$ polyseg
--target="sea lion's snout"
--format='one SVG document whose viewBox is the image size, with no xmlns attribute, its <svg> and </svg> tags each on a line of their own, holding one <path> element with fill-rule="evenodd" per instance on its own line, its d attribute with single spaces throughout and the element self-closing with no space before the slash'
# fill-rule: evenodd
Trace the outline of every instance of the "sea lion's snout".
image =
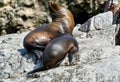
<svg viewBox="0 0 120 82">
<path fill-rule="evenodd" d="M 53 1 L 49 1 L 48 4 L 48 6 L 51 12 L 55 13 L 55 12 L 60 10 L 61 8 L 61 6 L 60 6 Z"/>
<path fill-rule="evenodd" d="M 54 1 L 48 1 L 48 4 L 51 5 L 55 3 Z"/>
</svg>

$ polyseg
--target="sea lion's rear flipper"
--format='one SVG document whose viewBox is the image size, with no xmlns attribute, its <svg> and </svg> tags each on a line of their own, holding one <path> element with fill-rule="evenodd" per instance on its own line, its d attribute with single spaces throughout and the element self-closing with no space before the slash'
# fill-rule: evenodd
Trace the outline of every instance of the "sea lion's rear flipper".
<svg viewBox="0 0 120 82">
<path fill-rule="evenodd" d="M 41 76 L 35 73 L 31 73 L 33 74 L 27 74 L 27 76 L 25 77 L 30 78 L 39 78 Z"/>
<path fill-rule="evenodd" d="M 39 68 L 38 68 L 31 71 L 27 73 L 27 77 L 30 78 L 38 78 L 39 76 L 39 75 L 35 73 L 41 71 L 47 70 L 43 67 Z"/>
<path fill-rule="evenodd" d="M 33 48 L 31 49 L 43 50 L 45 49 L 45 46 L 41 46 L 36 42 L 31 43 L 28 47 Z"/>
<path fill-rule="evenodd" d="M 73 59 L 73 54 L 69 54 L 68 57 L 69 65 L 72 65 Z"/>
</svg>

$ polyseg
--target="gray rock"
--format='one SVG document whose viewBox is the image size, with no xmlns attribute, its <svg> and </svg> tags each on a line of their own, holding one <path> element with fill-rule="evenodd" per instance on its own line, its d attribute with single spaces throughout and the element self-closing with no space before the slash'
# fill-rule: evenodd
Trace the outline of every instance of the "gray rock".
<svg viewBox="0 0 120 82">
<path fill-rule="evenodd" d="M 13 24 L 10 24 L 14 27 L 20 25 L 22 25 L 23 27 L 24 23 L 22 18 L 13 18 L 11 22 Z"/>
<path fill-rule="evenodd" d="M 75 37 L 79 35 L 80 33 L 78 30 L 81 25 L 82 24 L 77 24 L 74 28 L 72 33 Z"/>
<path fill-rule="evenodd" d="M 113 15 L 111 11 L 103 13 L 102 13 L 95 16 L 94 19 L 94 24 L 93 22 L 95 29 L 97 29 L 98 30 L 106 27 L 112 25 L 113 19 Z"/>
<path fill-rule="evenodd" d="M 33 69 L 38 67 L 40 64 L 41 66 L 40 61 L 36 61 L 34 56 L 27 53 L 23 46 L 23 39 L 27 33 L 15 34 L 0 36 L 0 82 L 120 82 L 120 46 L 114 46 L 114 40 L 115 28 L 112 24 L 112 20 L 113 20 L 111 12 L 105 12 L 107 13 L 102 13 L 93 17 L 86 22 L 86 23 L 82 25 L 78 25 L 74 28 L 73 35 L 77 40 L 79 44 L 79 52 L 73 57 L 75 57 L 73 65 L 71 66 L 68 65 L 68 61 L 67 56 L 64 60 L 60 66 L 49 70 L 43 71 L 37 74 L 41 76 L 38 78 L 33 79 L 31 78 L 26 78 L 26 73 Z M 21 3 L 20 4 L 16 4 L 16 8 L 18 8 L 19 9 L 14 10 L 9 6 L 4 9 L 1 9 L 0 10 L 4 12 L 1 16 L 4 17 L 8 17 L 4 20 L 8 19 L 8 21 L 13 19 L 10 18 L 16 16 L 19 18 L 14 20 L 18 20 L 17 21 L 20 26 L 23 22 L 23 20 L 18 17 L 22 17 L 24 16 L 30 18 L 34 16 L 34 13 L 36 14 L 35 16 L 38 16 L 40 10 L 38 5 L 34 6 L 38 8 L 38 10 L 34 11 L 34 10 L 27 7 L 24 8 L 17 5 L 23 5 L 23 3 L 29 6 L 33 3 L 32 2 L 26 3 L 22 1 L 24 0 L 17 0 Z M 29 27 L 34 25 L 32 23 L 28 24 L 29 21 L 24 21 L 24 22 L 29 25 L 25 25 L 24 29 Z M 81 26 L 80 30 L 82 31 L 78 31 L 78 28 Z M 9 0 L 4 0 L 2 1 L 8 1 L 9 3 Z M 15 11 L 15 15 L 13 15 L 14 11 Z M 25 0 L 27 1 L 25 2 L 29 1 L 31 0 Z M 10 1 L 14 1 L 12 0 L 10 0 Z M 37 64 L 34 63 L 37 62 Z M 43 13 L 42 16 L 43 18 Z"/>
<path fill-rule="evenodd" d="M 113 16 L 111 11 L 107 11 L 109 12 L 102 13 L 95 16 L 89 19 L 87 19 L 89 20 L 85 22 L 87 23 L 85 23 L 80 26 L 78 26 L 76 25 L 78 29 L 80 32 L 78 36 L 81 38 L 87 38 L 85 37 L 90 38 L 91 38 L 95 40 L 95 41 L 99 41 L 100 42 L 104 41 L 105 42 L 101 45 L 107 45 L 105 46 L 110 45 L 115 45 L 115 25 L 112 25 L 113 20 Z"/>
<path fill-rule="evenodd" d="M 5 19 L 4 18 L 0 18 L 0 26 L 4 26 L 6 23 Z"/>
<path fill-rule="evenodd" d="M 8 82 L 109 82 L 107 81 L 114 82 L 120 82 L 120 57 L 120 46 L 114 46 L 113 42 L 112 44 L 113 38 L 113 34 L 114 32 L 112 26 L 107 26 L 109 27 L 105 27 L 106 29 L 97 30 L 93 31 L 89 31 L 92 36 L 92 38 L 85 38 L 87 37 L 81 38 L 80 35 L 76 35 L 74 36 L 77 40 L 79 43 L 79 52 L 73 57 L 75 57 L 74 62 L 72 66 L 70 66 L 67 64 L 66 63 L 68 62 L 67 57 L 66 57 L 60 66 L 52 69 L 40 72 L 37 74 L 41 76 L 40 77 L 35 79 L 30 78 L 26 78 L 26 73 L 31 70 L 35 68 L 40 65 L 39 60 L 37 64 L 35 64 L 36 61 L 34 56 L 27 53 L 23 46 L 22 41 L 23 43 L 23 39 L 27 33 L 26 32 L 21 34 L 13 34 L 2 36 L 0 36 L 0 77 L 1 81 Z M 81 32 L 76 30 L 78 29 L 78 28 L 76 26 L 73 33 L 75 34 Z"/>
<path fill-rule="evenodd" d="M 97 30 L 104 29 L 104 28 L 109 26 L 112 25 L 113 19 L 113 15 L 111 11 L 107 11 L 109 12 L 102 13 L 95 16 L 94 16 L 87 21 L 85 22 L 87 23 L 82 24 L 79 29 L 79 31 L 88 32 L 92 30 Z"/>
<path fill-rule="evenodd" d="M 18 26 L 19 25 L 23 25 L 23 23 L 24 23 L 22 18 L 18 18 L 16 19 L 17 21 Z"/>
<path fill-rule="evenodd" d="M 34 5 L 34 1 L 32 0 L 24 0 L 23 4 L 28 7 L 33 6 Z"/>
<path fill-rule="evenodd" d="M 33 9 L 29 8 L 24 8 L 20 9 L 17 13 L 18 16 L 23 16 L 30 17 L 34 17 L 34 14 Z"/>
<path fill-rule="evenodd" d="M 7 4 L 11 1 L 9 0 L 0 0 L 0 3 L 4 5 L 9 5 Z"/>
</svg>

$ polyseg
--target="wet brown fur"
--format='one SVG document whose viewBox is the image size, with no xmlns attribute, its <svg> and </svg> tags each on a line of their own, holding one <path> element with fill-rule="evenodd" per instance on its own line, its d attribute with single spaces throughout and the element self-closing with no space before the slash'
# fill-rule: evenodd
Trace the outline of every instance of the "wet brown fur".
<svg viewBox="0 0 120 82">
<path fill-rule="evenodd" d="M 72 14 L 69 10 L 64 8 L 61 6 L 60 6 L 54 2 L 49 2 L 49 8 L 51 15 L 53 21 L 50 23 L 42 26 L 32 31 L 26 35 L 24 39 L 23 44 L 26 50 L 27 49 L 29 51 L 31 51 L 35 49 L 38 49 L 45 48 L 45 47 L 48 43 L 49 41 L 58 36 L 61 34 L 68 33 L 72 35 L 72 33 L 74 25 L 74 19 Z"/>
<path fill-rule="evenodd" d="M 72 59 L 74 55 L 78 52 L 79 48 L 78 49 L 78 44 L 77 40 L 70 35 L 69 34 L 65 34 L 65 35 L 60 36 L 50 41 L 46 47 L 41 58 L 41 60 L 43 64 L 43 66 L 28 73 L 28 75 L 36 72 L 41 71 L 47 70 L 51 68 L 53 68 L 57 66 L 59 66 L 59 65 L 61 62 L 66 56 L 68 54 L 69 61 L 70 65 L 72 63 Z"/>
</svg>

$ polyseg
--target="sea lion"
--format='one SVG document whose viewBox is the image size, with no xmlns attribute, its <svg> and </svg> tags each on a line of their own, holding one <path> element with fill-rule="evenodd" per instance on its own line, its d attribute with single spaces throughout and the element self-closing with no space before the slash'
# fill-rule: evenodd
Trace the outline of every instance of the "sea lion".
<svg viewBox="0 0 120 82">
<path fill-rule="evenodd" d="M 62 34 L 62 35 L 58 37 L 51 40 L 47 45 L 40 60 L 41 60 L 41 61 L 43 64 L 43 66 L 34 70 L 30 72 L 28 72 L 28 76 L 30 74 L 36 73 L 35 72 L 47 70 L 51 68 L 57 67 L 66 56 L 68 53 L 69 63 L 70 64 L 72 63 L 73 55 L 78 52 L 79 49 L 77 40 L 74 38 L 69 34 Z"/>
<path fill-rule="evenodd" d="M 36 50 L 41 50 L 43 51 L 48 42 L 52 39 L 56 37 L 61 34 L 66 33 L 68 33 L 72 35 L 72 33 L 74 25 L 74 19 L 72 13 L 67 9 L 61 6 L 60 6 L 54 2 L 49 2 L 48 4 L 51 16 L 53 21 L 50 23 L 42 26 L 32 31 L 26 35 L 23 41 L 23 45 L 25 49 L 29 52 L 31 52 L 35 54 L 39 54 L 41 52 L 36 52 Z"/>
</svg>

